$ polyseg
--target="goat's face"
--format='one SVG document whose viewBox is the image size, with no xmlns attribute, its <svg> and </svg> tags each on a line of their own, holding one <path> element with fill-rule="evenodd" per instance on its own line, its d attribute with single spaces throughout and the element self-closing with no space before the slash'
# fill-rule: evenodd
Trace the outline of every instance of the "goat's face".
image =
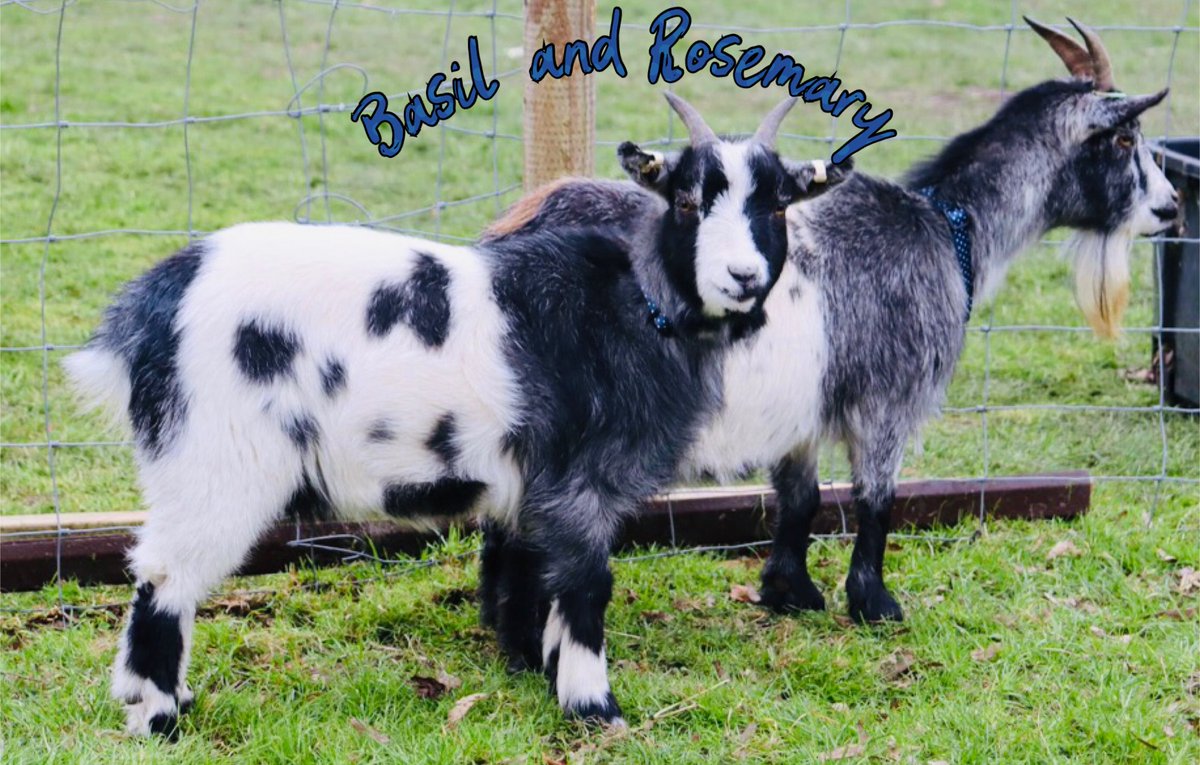
<svg viewBox="0 0 1200 765">
<path fill-rule="evenodd" d="M 692 144 L 681 151 L 665 155 L 646 151 L 628 141 L 617 149 L 622 166 L 635 182 L 661 195 L 669 205 L 661 223 L 658 244 L 666 276 L 691 309 L 709 318 L 750 315 L 761 318 L 763 300 L 778 278 L 787 255 L 786 208 L 794 202 L 843 179 L 851 170 L 850 162 L 828 166 L 821 162 L 792 163 L 781 159 L 773 149 L 775 133 L 796 99 L 787 99 L 770 112 L 752 138 L 736 142 L 719 139 L 690 105 L 668 92 L 667 99 L 689 130 Z"/>
<path fill-rule="evenodd" d="M 1131 236 L 1161 234 L 1173 228 L 1179 212 L 1178 195 L 1154 159 L 1141 133 L 1138 115 L 1163 99 L 1167 91 L 1148 96 L 1117 98 L 1089 91 L 1067 101 L 1070 113 L 1061 116 L 1068 137 L 1065 148 L 1065 160 L 1053 184 L 1048 213 L 1055 224 L 1101 235 L 1122 231 Z"/>
<path fill-rule="evenodd" d="M 785 213 L 789 205 L 844 179 L 851 170 L 851 162 L 828 166 L 822 162 L 791 163 L 780 158 L 772 148 L 776 128 L 795 101 L 790 98 L 772 111 L 752 139 L 736 142 L 718 139 L 688 104 L 670 94 L 668 99 L 691 131 L 692 144 L 681 151 L 666 155 L 646 151 L 627 141 L 617 149 L 623 168 L 637 183 L 661 195 L 668 205 L 659 233 L 659 247 L 668 279 L 691 308 L 710 318 L 759 313 L 765 297 L 778 278 L 787 254 Z"/>
<path fill-rule="evenodd" d="M 1166 98 L 1167 90 L 1143 96 L 1128 96 L 1115 90 L 1110 59 L 1098 36 L 1085 26 L 1071 21 L 1086 43 L 1086 47 L 1060 32 L 1027 19 L 1030 26 L 1050 44 L 1074 77 L 1069 80 L 1046 83 L 1027 90 L 1012 100 L 1024 102 L 1034 120 L 1041 121 L 1040 139 L 1056 148 L 1059 160 L 1046 205 L 1047 223 L 1077 230 L 1065 246 L 1074 263 L 1076 300 L 1095 331 L 1106 338 L 1117 334 L 1128 297 L 1129 278 L 1128 259 L 1131 241 L 1134 236 L 1162 234 L 1173 228 L 1179 215 L 1179 197 L 1154 160 L 1141 134 L 1139 116 Z"/>
</svg>

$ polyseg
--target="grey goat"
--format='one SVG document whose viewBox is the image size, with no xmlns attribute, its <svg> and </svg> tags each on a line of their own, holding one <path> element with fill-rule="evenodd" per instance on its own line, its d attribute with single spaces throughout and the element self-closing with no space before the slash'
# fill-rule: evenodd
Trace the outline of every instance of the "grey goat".
<svg viewBox="0 0 1200 765">
<path fill-rule="evenodd" d="M 912 169 L 900 184 L 857 173 L 816 199 L 789 209 L 789 262 L 765 306 L 767 326 L 726 358 L 724 407 L 691 450 L 685 471 L 727 477 L 768 465 L 780 505 L 772 553 L 762 572 L 763 603 L 779 611 L 824 609 L 824 598 L 806 571 L 811 522 L 819 504 L 816 452 L 821 441 L 844 442 L 850 455 L 858 530 L 846 585 L 851 616 L 860 621 L 901 620 L 903 611 L 883 583 L 883 557 L 904 443 L 938 410 L 963 345 L 965 324 L 975 295 L 990 296 L 1014 257 L 1056 226 L 1075 229 L 1066 247 L 1074 262 L 1076 302 L 1100 336 L 1115 335 L 1127 296 L 1129 248 L 1133 237 L 1166 232 L 1178 215 L 1178 196 L 1154 162 L 1139 130 L 1138 115 L 1162 101 L 1167 91 L 1129 98 L 1115 89 L 1108 55 L 1094 31 L 1072 21 L 1086 42 L 1086 48 L 1062 33 L 1027 19 L 1063 60 L 1073 76 L 1036 85 L 1014 95 L 989 122 L 954 139 L 938 155 Z M 484 238 L 584 222 L 628 228 L 637 215 L 657 215 L 647 192 L 630 183 L 575 180 L 556 185 L 518 203 Z M 498 624 L 506 650 L 523 641 L 504 625 L 538 623 L 543 598 L 518 573 L 532 553 L 496 530 L 488 530 L 482 563 L 483 620 Z M 622 152 L 625 168 L 641 186 L 655 186 L 641 168 L 654 166 L 654 157 Z"/>
</svg>

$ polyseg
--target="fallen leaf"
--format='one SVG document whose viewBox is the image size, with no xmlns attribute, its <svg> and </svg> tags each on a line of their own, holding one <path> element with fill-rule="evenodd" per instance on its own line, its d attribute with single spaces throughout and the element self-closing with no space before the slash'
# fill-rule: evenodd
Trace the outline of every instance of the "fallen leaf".
<svg viewBox="0 0 1200 765">
<path fill-rule="evenodd" d="M 858 742 L 842 746 L 828 752 L 822 753 L 818 755 L 818 761 L 835 761 L 860 757 L 864 755 L 868 740 L 861 722 L 858 725 Z"/>
<path fill-rule="evenodd" d="M 1177 561 L 1177 558 L 1161 548 L 1156 548 L 1155 553 L 1159 559 L 1165 562 L 1172 563 Z"/>
<path fill-rule="evenodd" d="M 1001 625 L 1010 629 L 1015 627 L 1020 621 L 1015 616 L 1007 614 L 997 614 L 993 616 L 994 621 Z"/>
<path fill-rule="evenodd" d="M 463 697 L 457 701 L 448 713 L 447 728 L 454 729 L 476 703 L 488 697 L 488 693 L 475 693 Z"/>
<path fill-rule="evenodd" d="M 1189 594 L 1200 591 L 1200 571 L 1195 570 L 1190 567 L 1185 567 L 1179 571 L 1180 579 L 1178 587 L 1179 591 L 1183 594 Z"/>
<path fill-rule="evenodd" d="M 1152 367 L 1142 368 L 1130 367 L 1122 370 L 1120 374 L 1122 378 L 1129 382 L 1144 384 L 1155 384 L 1157 381 L 1157 370 Z"/>
<path fill-rule="evenodd" d="M 915 655 L 906 649 L 897 649 L 881 663 L 879 669 L 885 680 L 890 682 L 898 679 L 910 672 L 915 662 Z"/>
<path fill-rule="evenodd" d="M 854 622 L 851 618 L 841 614 L 833 614 L 832 617 L 836 624 L 842 627 L 854 627 L 856 626 Z"/>
<path fill-rule="evenodd" d="M 1196 672 L 1189 676 L 1184 688 L 1186 693 L 1189 695 L 1194 696 L 1200 695 L 1200 672 Z"/>
<path fill-rule="evenodd" d="M 721 680 L 728 680 L 728 674 L 719 660 L 714 660 L 713 663 L 714 669 L 718 678 Z"/>
<path fill-rule="evenodd" d="M 415 675 L 409 680 L 411 684 L 419 697 L 426 699 L 436 699 L 441 697 L 448 691 L 448 687 L 437 679 L 430 677 Z"/>
<path fill-rule="evenodd" d="M 847 704 L 840 702 L 836 702 L 831 705 L 832 710 L 844 713 L 847 713 L 851 710 Z"/>
<path fill-rule="evenodd" d="M 761 601 L 761 597 L 755 588 L 745 585 L 738 585 L 736 584 L 731 587 L 730 594 L 730 598 L 736 602 L 757 604 Z"/>
<path fill-rule="evenodd" d="M 1194 606 L 1183 611 L 1176 609 L 1165 610 L 1157 613 L 1156 617 L 1179 621 L 1190 620 L 1196 616 L 1197 610 Z"/>
<path fill-rule="evenodd" d="M 901 761 L 902 753 L 894 737 L 889 737 L 887 744 L 888 748 L 887 755 L 890 760 L 896 762 Z"/>
<path fill-rule="evenodd" d="M 1089 631 L 1095 636 L 1101 638 L 1108 637 L 1108 635 L 1104 629 L 1094 625 L 1089 627 Z"/>
<path fill-rule="evenodd" d="M 661 611 L 643 611 L 641 614 L 641 618 L 645 621 L 652 623 L 663 623 L 671 621 L 673 617 Z"/>
<path fill-rule="evenodd" d="M 1163 732 L 1167 738 L 1175 738 L 1175 729 L 1170 725 L 1168 724 L 1163 726 Z"/>
<path fill-rule="evenodd" d="M 361 734 L 366 735 L 381 745 L 390 743 L 390 738 L 381 732 L 355 718 L 351 717 L 349 721 L 352 728 Z"/>
<path fill-rule="evenodd" d="M 625 589 L 625 602 L 630 604 L 638 600 L 638 596 L 636 592 L 632 589 Z"/>
<path fill-rule="evenodd" d="M 437 680 L 448 690 L 454 690 L 461 687 L 462 683 L 460 679 L 440 669 Z"/>
<path fill-rule="evenodd" d="M 1084 553 L 1070 540 L 1062 540 L 1054 545 L 1047 554 L 1047 560 L 1054 560 L 1060 557 L 1066 556 L 1073 557 L 1080 557 Z"/>
<path fill-rule="evenodd" d="M 977 662 L 989 662 L 995 659 L 1001 648 L 1001 643 L 993 643 L 985 647 L 974 650 L 971 654 L 971 658 Z"/>
<path fill-rule="evenodd" d="M 752 739 L 758 728 L 757 723 L 750 723 L 739 735 L 737 739 L 739 747 L 745 747 Z"/>
</svg>

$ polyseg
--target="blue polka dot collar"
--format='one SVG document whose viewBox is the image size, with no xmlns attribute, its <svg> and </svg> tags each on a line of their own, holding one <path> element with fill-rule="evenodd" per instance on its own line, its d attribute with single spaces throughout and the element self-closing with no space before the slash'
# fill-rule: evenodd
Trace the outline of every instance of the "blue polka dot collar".
<svg viewBox="0 0 1200 765">
<path fill-rule="evenodd" d="M 959 266 L 967 296 L 965 320 L 969 320 L 973 306 L 974 276 L 969 227 L 969 215 L 963 207 L 951 203 L 938 197 L 933 186 L 928 186 L 920 189 L 920 193 L 929 199 L 932 205 L 943 213 L 949 225 L 957 261 Z"/>
<path fill-rule="evenodd" d="M 668 337 L 672 335 L 674 331 L 674 325 L 670 318 L 665 315 L 657 303 L 648 296 L 643 293 L 646 302 L 648 322 L 652 324 L 657 332 L 664 337 Z"/>
</svg>

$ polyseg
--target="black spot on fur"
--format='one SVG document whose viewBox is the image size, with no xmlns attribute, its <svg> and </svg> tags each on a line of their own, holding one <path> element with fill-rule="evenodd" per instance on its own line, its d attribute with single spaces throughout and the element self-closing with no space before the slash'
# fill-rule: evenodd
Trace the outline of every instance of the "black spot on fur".
<svg viewBox="0 0 1200 765">
<path fill-rule="evenodd" d="M 118 354 L 127 364 L 131 388 L 129 411 L 133 429 L 140 447 L 151 457 L 159 457 L 186 416 L 186 403 L 178 378 L 176 359 L 180 337 L 176 322 L 180 302 L 199 270 L 205 249 L 201 242 L 182 249 L 127 285 L 118 299 L 108 310 L 93 342 Z"/>
<path fill-rule="evenodd" d="M 299 339 L 286 329 L 264 325 L 256 320 L 250 320 L 241 324 L 236 331 L 233 353 L 235 359 L 242 373 L 252 381 L 265 384 L 289 372 L 294 358 L 300 349 Z"/>
<path fill-rule="evenodd" d="M 453 472 L 459 456 L 459 451 L 455 440 L 457 431 L 454 414 L 444 414 L 438 421 L 433 431 L 425 442 L 425 446 L 440 457 L 443 463 L 449 471 Z"/>
<path fill-rule="evenodd" d="M 386 487 L 384 493 L 384 511 L 390 515 L 404 518 L 436 515 L 449 516 L 460 515 L 470 510 L 476 503 L 486 487 L 483 482 L 448 478 L 429 483 L 409 484 L 392 484 Z"/>
<path fill-rule="evenodd" d="M 704 175 L 701 199 L 701 208 L 705 216 L 709 213 L 718 196 L 728 190 L 728 179 L 722 170 L 714 168 Z"/>
<path fill-rule="evenodd" d="M 431 255 L 421 253 L 408 280 L 402 284 L 384 284 L 375 289 L 367 309 L 367 330 L 372 336 L 383 337 L 397 324 L 403 321 L 409 325 L 426 346 L 436 349 L 444 343 L 449 332 L 450 306 L 448 291 L 450 280 L 449 270 Z"/>
<path fill-rule="evenodd" d="M 389 421 L 385 419 L 378 419 L 371 424 L 367 433 L 367 440 L 372 443 L 384 443 L 392 440 L 396 437 Z"/>
<path fill-rule="evenodd" d="M 345 368 L 339 360 L 331 357 L 326 362 L 320 371 L 323 391 L 326 395 L 331 397 L 346 387 L 346 375 Z"/>
<path fill-rule="evenodd" d="M 178 616 L 160 610 L 153 605 L 155 586 L 147 582 L 138 587 L 133 603 L 127 637 L 128 643 L 127 668 L 137 676 L 150 679 L 160 691 L 171 696 L 175 695 L 183 649 L 183 640 Z"/>
<path fill-rule="evenodd" d="M 291 422 L 287 425 L 286 430 L 289 437 L 297 447 L 303 450 L 316 445 L 318 438 L 318 430 L 316 422 L 310 417 L 306 415 L 300 415 L 292 418 Z"/>
<path fill-rule="evenodd" d="M 291 520 L 326 520 L 333 517 L 333 509 L 324 492 L 317 488 L 307 471 L 302 474 L 302 483 L 293 493 L 284 508 L 285 515 Z"/>
</svg>

